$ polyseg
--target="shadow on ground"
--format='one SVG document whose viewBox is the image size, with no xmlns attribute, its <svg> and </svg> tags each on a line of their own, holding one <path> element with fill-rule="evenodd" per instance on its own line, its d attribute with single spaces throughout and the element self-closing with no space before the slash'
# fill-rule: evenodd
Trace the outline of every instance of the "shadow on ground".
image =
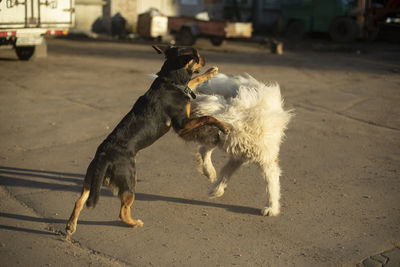
<svg viewBox="0 0 400 267">
<path fill-rule="evenodd" d="M 82 188 L 82 183 L 84 178 L 84 174 L 69 173 L 53 171 L 40 170 L 0 166 L 0 185 L 5 186 L 9 188 L 14 187 L 20 187 L 42 189 L 46 189 L 54 191 L 63 191 L 80 192 Z M 144 193 L 136 193 L 136 201 L 158 201 L 189 205 L 220 208 L 228 210 L 235 213 L 254 215 L 259 215 L 259 209 L 243 206 L 232 205 L 175 197 L 166 196 Z M 24 221 L 36 222 L 50 224 L 65 224 L 68 219 L 42 218 L 10 213 L 6 213 L 0 212 L 0 218 L 6 218 Z M 121 226 L 126 226 L 120 221 L 84 221 L 80 220 L 79 223 L 83 225 Z M 39 234 L 52 234 L 49 232 L 12 226 L 0 225 L 0 229 L 4 229 Z M 102 189 L 101 196 L 114 197 L 109 190 Z M 44 180 L 53 180 L 54 182 L 42 181 Z M 37 181 L 39 178 L 41 181 Z"/>
</svg>

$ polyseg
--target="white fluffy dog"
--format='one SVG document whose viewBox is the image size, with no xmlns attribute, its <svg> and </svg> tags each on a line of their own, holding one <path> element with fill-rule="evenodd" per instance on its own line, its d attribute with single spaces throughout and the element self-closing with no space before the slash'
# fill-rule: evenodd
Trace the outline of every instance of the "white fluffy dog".
<svg viewBox="0 0 400 267">
<path fill-rule="evenodd" d="M 197 142 L 201 144 L 198 155 L 199 165 L 199 171 L 209 178 L 210 182 L 215 182 L 213 189 L 210 193 L 211 197 L 218 197 L 222 196 L 229 180 L 232 175 L 243 163 L 252 162 L 260 166 L 267 184 L 267 194 L 269 194 L 269 202 L 261 211 L 262 215 L 275 216 L 280 213 L 280 184 L 279 179 L 281 172 L 278 162 L 278 156 L 281 142 L 293 112 L 284 110 L 279 85 L 275 82 L 262 83 L 247 74 L 240 76 L 229 76 L 222 74 L 218 74 L 210 80 L 198 86 L 196 99 L 192 100 L 191 117 L 197 117 L 207 115 L 212 116 L 226 124 L 230 129 L 229 134 L 225 135 L 212 126 L 204 126 L 197 135 L 188 136 L 184 139 Z M 211 157 L 213 150 L 217 147 L 226 152 L 230 157 L 229 161 L 222 168 L 218 176 L 212 163 Z"/>
</svg>

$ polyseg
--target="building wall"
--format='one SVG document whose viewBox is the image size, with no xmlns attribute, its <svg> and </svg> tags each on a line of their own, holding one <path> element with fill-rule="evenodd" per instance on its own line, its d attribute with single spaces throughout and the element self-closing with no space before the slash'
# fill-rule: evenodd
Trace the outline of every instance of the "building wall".
<svg viewBox="0 0 400 267">
<path fill-rule="evenodd" d="M 204 11 L 204 1 L 202 0 L 179 0 L 179 15 L 192 16 L 194 16 L 199 13 L 203 11 Z"/>
<path fill-rule="evenodd" d="M 138 14 L 140 14 L 146 12 L 151 8 L 155 8 L 165 15 L 170 16 L 176 16 L 178 13 L 178 8 L 179 2 L 182 0 L 137 0 L 137 10 Z"/>
<path fill-rule="evenodd" d="M 260 1 L 255 1 L 256 6 L 253 12 L 254 12 L 253 23 L 257 26 L 266 27 L 271 26 L 277 23 L 280 17 L 281 0 L 258 0 Z"/>
<path fill-rule="evenodd" d="M 137 19 L 139 14 L 147 12 L 149 9 L 154 8 L 159 10 L 163 14 L 169 16 L 178 16 L 182 15 L 187 16 L 194 16 L 199 13 L 205 11 L 209 13 L 210 18 L 222 18 L 224 2 L 223 0 L 76 0 L 76 25 L 75 30 L 82 32 L 90 32 L 96 19 L 100 18 L 105 15 L 103 9 L 108 10 L 111 17 L 118 13 L 127 20 L 127 28 L 131 31 L 136 32 Z M 104 5 L 109 2 L 111 6 Z"/>
<path fill-rule="evenodd" d="M 119 13 L 122 15 L 121 16 L 125 18 L 127 22 L 126 28 L 131 31 L 135 31 L 136 27 L 136 23 L 138 14 L 139 14 L 137 10 L 138 8 L 138 2 L 143 2 L 139 0 L 110 0 L 111 2 L 111 11 L 110 13 L 112 18 L 115 14 Z"/>
<path fill-rule="evenodd" d="M 204 10 L 208 12 L 210 18 L 213 19 L 223 19 L 224 17 L 224 1 L 222 0 L 204 0 Z"/>
</svg>

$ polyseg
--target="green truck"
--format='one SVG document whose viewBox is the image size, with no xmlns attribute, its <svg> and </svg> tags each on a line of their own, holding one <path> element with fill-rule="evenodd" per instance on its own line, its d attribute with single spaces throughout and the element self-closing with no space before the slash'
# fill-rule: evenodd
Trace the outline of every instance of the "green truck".
<svg viewBox="0 0 400 267">
<path fill-rule="evenodd" d="M 357 21 L 356 12 L 355 11 L 357 7 L 356 1 L 346 0 L 285 0 L 281 7 L 281 31 L 283 31 L 288 39 L 297 40 L 302 38 L 304 34 L 312 32 L 328 32 L 333 40 L 339 42 L 350 42 L 356 39 L 360 33 L 360 26 Z"/>
</svg>

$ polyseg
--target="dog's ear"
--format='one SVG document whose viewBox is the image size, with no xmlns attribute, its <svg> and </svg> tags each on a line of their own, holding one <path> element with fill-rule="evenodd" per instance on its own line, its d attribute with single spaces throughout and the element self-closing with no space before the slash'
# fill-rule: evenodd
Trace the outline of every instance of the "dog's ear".
<svg viewBox="0 0 400 267">
<path fill-rule="evenodd" d="M 162 45 L 158 46 L 156 45 L 152 45 L 153 49 L 159 54 L 163 54 L 167 56 L 168 56 L 168 51 L 170 51 L 170 49 L 174 48 L 174 46 L 168 45 Z"/>
<path fill-rule="evenodd" d="M 183 48 L 179 49 L 178 54 L 178 56 L 189 56 L 193 58 L 196 62 L 197 63 L 199 63 L 199 57 L 198 53 L 196 49 L 189 47 L 185 47 L 187 48 Z"/>
<path fill-rule="evenodd" d="M 158 54 L 162 54 L 163 52 L 163 50 L 157 46 L 156 45 L 152 45 L 153 48 Z"/>
</svg>

